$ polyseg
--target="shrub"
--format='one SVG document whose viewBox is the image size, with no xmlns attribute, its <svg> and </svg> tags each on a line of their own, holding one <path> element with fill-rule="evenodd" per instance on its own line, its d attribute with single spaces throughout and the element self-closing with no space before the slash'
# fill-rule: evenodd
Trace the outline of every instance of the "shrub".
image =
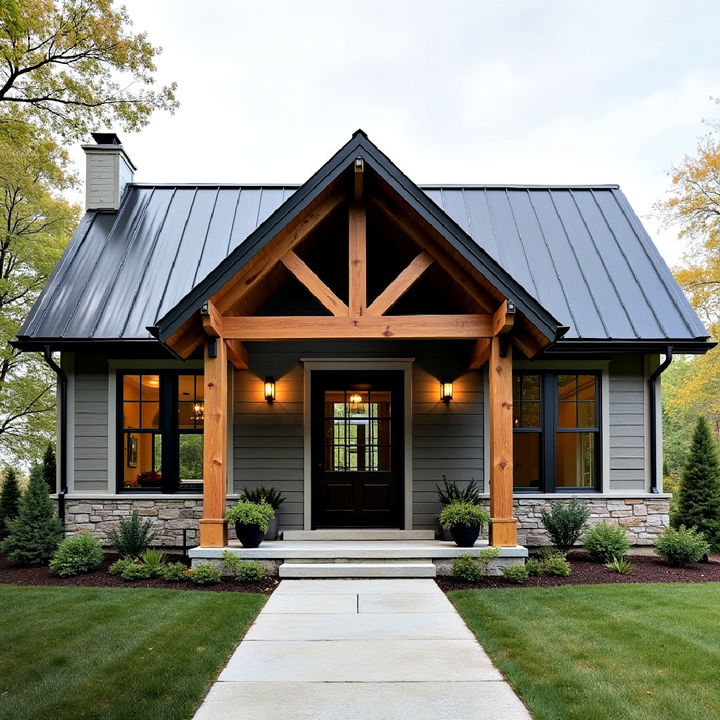
<svg viewBox="0 0 720 720">
<path fill-rule="evenodd" d="M 56 492 L 57 486 L 56 463 L 56 457 L 54 447 L 52 443 L 48 443 L 42 461 L 43 477 L 48 487 L 50 493 Z"/>
<path fill-rule="evenodd" d="M 125 565 L 119 574 L 122 579 L 127 581 L 144 580 L 152 578 L 153 574 L 149 568 L 137 561 L 131 561 Z"/>
<path fill-rule="evenodd" d="M 546 556 L 543 562 L 544 571 L 548 574 L 558 576 L 566 577 L 570 575 L 571 570 L 570 565 L 564 555 L 557 553 Z"/>
<path fill-rule="evenodd" d="M 265 576 L 265 571 L 259 563 L 255 561 L 247 561 L 240 558 L 231 552 L 227 550 L 223 552 L 222 558 L 224 566 L 230 571 L 234 579 L 239 582 L 250 582 L 262 580 Z"/>
<path fill-rule="evenodd" d="M 542 575 L 544 571 L 544 567 L 543 562 L 539 560 L 534 558 L 529 558 L 526 563 L 525 567 L 526 567 L 530 576 L 537 576 Z"/>
<path fill-rule="evenodd" d="M 18 516 L 6 522 L 8 534 L 0 546 L 0 550 L 7 555 L 15 564 L 29 566 L 41 566 L 49 563 L 62 538 L 62 524 L 55 514 L 54 506 L 43 478 L 41 466 L 37 465 L 32 468 L 28 487 L 21 497 Z"/>
<path fill-rule="evenodd" d="M 655 550 L 669 565 L 677 567 L 685 567 L 702 559 L 710 550 L 709 544 L 702 533 L 693 528 L 689 529 L 682 525 L 676 530 L 668 526 L 657 539 Z"/>
<path fill-rule="evenodd" d="M 530 573 L 526 565 L 511 565 L 503 569 L 503 575 L 507 581 L 516 584 L 523 584 L 528 580 Z"/>
<path fill-rule="evenodd" d="M 710 428 L 705 418 L 700 416 L 694 430 L 686 465 L 684 470 L 678 498 L 677 524 L 693 527 L 704 534 L 705 538 L 713 547 L 720 548 L 720 463 L 715 442 Z"/>
<path fill-rule="evenodd" d="M 226 520 L 229 522 L 238 523 L 246 525 L 257 525 L 265 534 L 268 530 L 269 522 L 275 515 L 275 512 L 269 504 L 265 503 L 259 504 L 243 500 L 239 500 L 226 511 Z"/>
<path fill-rule="evenodd" d="M 632 568 L 631 561 L 626 557 L 621 558 L 613 558 L 612 562 L 605 563 L 605 567 L 610 570 L 616 572 L 620 574 L 625 574 L 629 573 Z"/>
<path fill-rule="evenodd" d="M 497 558 L 500 553 L 499 548 L 486 548 L 475 556 L 469 554 L 465 554 L 455 559 L 452 565 L 450 575 L 454 578 L 471 582 L 477 582 L 484 576 L 488 566 L 492 560 Z"/>
<path fill-rule="evenodd" d="M 551 505 L 551 509 L 543 508 L 541 515 L 541 521 L 548 533 L 554 546 L 563 552 L 567 552 L 581 536 L 585 528 L 590 515 L 590 509 L 574 498 L 569 502 L 556 502 Z"/>
<path fill-rule="evenodd" d="M 107 532 L 107 538 L 112 547 L 122 556 L 137 557 L 147 550 L 156 536 L 151 519 L 141 519 L 138 513 L 135 509 L 129 518 L 121 518 L 117 532 L 114 528 Z"/>
<path fill-rule="evenodd" d="M 479 505 L 481 501 L 479 488 L 474 479 L 471 479 L 467 486 L 461 490 L 455 480 L 449 481 L 444 473 L 442 476 L 444 487 L 442 488 L 436 484 L 438 499 L 443 507 L 455 502 L 469 503 L 475 505 Z"/>
<path fill-rule="evenodd" d="M 241 499 L 256 504 L 260 504 L 264 503 L 270 505 L 276 512 L 282 503 L 286 501 L 286 496 L 274 487 L 267 488 L 261 486 L 254 489 L 244 488 Z"/>
<path fill-rule="evenodd" d="M 159 577 L 168 582 L 178 582 L 188 580 L 188 568 L 181 562 L 174 562 L 162 565 L 159 569 Z"/>
<path fill-rule="evenodd" d="M 473 527 L 478 527 L 483 528 L 488 526 L 490 522 L 490 517 L 487 511 L 480 507 L 471 503 L 465 502 L 453 502 L 445 506 L 440 514 L 439 521 L 442 528 L 447 529 L 458 526 Z"/>
<path fill-rule="evenodd" d="M 18 516 L 21 493 L 16 471 L 12 468 L 7 468 L 5 472 L 4 480 L 0 494 L 0 540 L 4 539 L 8 533 L 6 522 Z"/>
<path fill-rule="evenodd" d="M 127 557 L 123 557 L 112 563 L 109 568 L 108 571 L 111 575 L 122 576 L 123 571 L 129 566 L 135 564 L 136 562 L 133 558 Z"/>
<path fill-rule="evenodd" d="M 62 577 L 68 577 L 92 571 L 102 563 L 103 553 L 99 540 L 85 531 L 67 538 L 62 541 L 55 552 L 49 566 L 52 574 Z"/>
<path fill-rule="evenodd" d="M 605 563 L 611 562 L 614 558 L 625 556 L 630 546 L 626 531 L 622 527 L 612 526 L 606 523 L 601 523 L 588 530 L 583 539 L 584 544 L 592 559 L 598 562 Z"/>
<path fill-rule="evenodd" d="M 166 560 L 164 552 L 156 549 L 148 549 L 140 556 L 139 560 L 143 565 L 149 569 L 153 576 L 159 576 Z"/>
<path fill-rule="evenodd" d="M 220 570 L 215 565 L 208 563 L 201 563 L 192 568 L 188 572 L 189 576 L 193 583 L 201 585 L 214 584 L 220 582 L 221 576 Z"/>
</svg>

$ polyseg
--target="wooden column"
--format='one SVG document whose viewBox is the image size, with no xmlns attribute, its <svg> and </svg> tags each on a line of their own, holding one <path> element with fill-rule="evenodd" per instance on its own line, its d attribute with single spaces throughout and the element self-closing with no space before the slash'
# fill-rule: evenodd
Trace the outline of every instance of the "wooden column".
<svg viewBox="0 0 720 720">
<path fill-rule="evenodd" d="M 228 409 L 228 364 L 227 347 L 222 338 L 208 340 L 205 346 L 204 383 L 204 417 L 203 516 L 200 522 L 200 547 L 224 547 L 227 543 L 227 525 L 225 519 L 228 443 L 227 431 Z"/>
<path fill-rule="evenodd" d="M 490 544 L 494 546 L 515 546 L 517 542 L 517 522 L 513 515 L 513 431 L 512 392 L 512 347 L 510 342 L 504 342 L 500 336 L 494 336 L 491 341 L 489 364 L 489 406 L 490 446 L 490 511 L 492 522 L 490 529 Z M 503 344 L 505 349 L 503 358 Z"/>
<path fill-rule="evenodd" d="M 359 203 L 354 203 L 350 206 L 349 215 L 349 300 L 348 304 L 350 316 L 364 316 L 367 305 L 366 280 L 366 215 L 365 206 Z"/>
</svg>

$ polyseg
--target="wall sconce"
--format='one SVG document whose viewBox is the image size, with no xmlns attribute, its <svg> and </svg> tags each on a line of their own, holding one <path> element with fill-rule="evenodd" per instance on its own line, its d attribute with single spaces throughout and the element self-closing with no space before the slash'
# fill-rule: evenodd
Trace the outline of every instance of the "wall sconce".
<svg viewBox="0 0 720 720">
<path fill-rule="evenodd" d="M 272 376 L 268 376 L 265 380 L 264 385 L 264 396 L 267 402 L 271 403 L 275 400 L 276 392 L 276 386 L 274 378 Z"/>
<path fill-rule="evenodd" d="M 441 401 L 447 404 L 453 397 L 453 382 L 448 380 L 442 380 L 440 383 L 440 389 Z"/>
</svg>

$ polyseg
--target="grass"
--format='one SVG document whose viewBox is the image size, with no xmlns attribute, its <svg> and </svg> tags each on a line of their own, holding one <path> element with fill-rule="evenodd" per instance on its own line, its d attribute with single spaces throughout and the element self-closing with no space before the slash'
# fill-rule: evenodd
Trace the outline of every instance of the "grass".
<svg viewBox="0 0 720 720">
<path fill-rule="evenodd" d="M 156 720 L 190 719 L 208 686 L 265 602 L 265 596 L 259 594 L 194 592 L 170 590 L 16 586 L 2 585 L 0 591 L 2 618 L 0 625 L 0 719 L 5 720 L 55 720 L 152 718 Z"/>
<path fill-rule="evenodd" d="M 456 591 L 449 594 L 452 602 L 537 720 L 702 720 L 720 717 L 720 683 L 717 676 L 720 665 L 720 584 L 651 584 Z"/>
</svg>

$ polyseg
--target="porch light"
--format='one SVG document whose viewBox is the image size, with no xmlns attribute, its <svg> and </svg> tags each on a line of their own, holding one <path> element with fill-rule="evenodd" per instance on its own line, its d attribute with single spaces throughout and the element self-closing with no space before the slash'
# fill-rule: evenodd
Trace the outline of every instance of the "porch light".
<svg viewBox="0 0 720 720">
<path fill-rule="evenodd" d="M 265 380 L 264 385 L 264 396 L 267 402 L 271 403 L 275 400 L 276 392 L 276 386 L 274 378 L 272 376 L 268 376 Z"/>
<path fill-rule="evenodd" d="M 447 404 L 453 397 L 453 381 L 443 380 L 440 384 L 441 401 Z"/>
</svg>

